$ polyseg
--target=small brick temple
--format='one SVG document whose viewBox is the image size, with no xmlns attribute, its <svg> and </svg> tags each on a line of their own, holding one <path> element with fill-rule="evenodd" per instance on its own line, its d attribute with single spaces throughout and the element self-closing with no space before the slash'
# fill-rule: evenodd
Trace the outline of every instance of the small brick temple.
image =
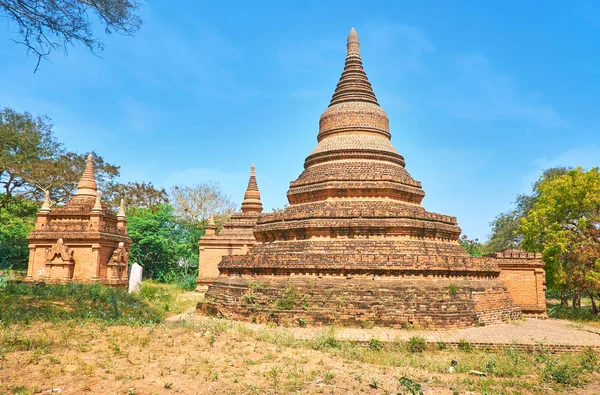
<svg viewBox="0 0 600 395">
<path fill-rule="evenodd" d="M 281 212 L 257 215 L 253 232 L 256 242 L 246 254 L 224 255 L 218 267 L 220 276 L 213 280 L 206 294 L 206 302 L 197 305 L 200 312 L 234 319 L 295 325 L 312 325 L 337 324 L 347 326 L 377 325 L 394 327 L 455 328 L 497 323 L 519 318 L 523 313 L 545 315 L 543 263 L 538 255 L 515 250 L 486 257 L 470 257 L 459 245 L 460 230 L 455 217 L 425 211 L 421 204 L 425 194 L 420 183 L 406 171 L 404 157 L 392 146 L 387 113 L 380 107 L 362 64 L 358 34 L 353 28 L 348 37 L 345 66 L 330 103 L 320 119 L 316 148 L 306 158 L 303 171 L 286 192 L 290 205 Z"/>
<path fill-rule="evenodd" d="M 218 265 L 223 256 L 245 254 L 249 251 L 250 247 L 256 243 L 256 239 L 254 235 L 253 230 L 257 223 L 257 219 L 263 209 L 256 179 L 254 163 L 251 167 L 251 174 L 241 207 L 241 212 L 232 215 L 231 220 L 223 225 L 223 229 L 217 234 L 213 215 L 211 214 L 205 233 L 199 241 L 199 267 L 197 283 L 200 291 L 205 289 L 219 274 Z"/>
<path fill-rule="evenodd" d="M 35 228 L 28 237 L 30 254 L 26 281 L 56 283 L 98 283 L 121 287 L 126 287 L 128 283 L 128 256 L 131 240 L 127 235 L 127 221 L 125 214 L 123 200 L 116 215 L 102 203 L 94 175 L 93 158 L 91 154 L 87 158 L 85 170 L 79 182 L 77 191 L 73 198 L 63 206 L 51 208 L 49 193 L 47 192 L 42 206 L 37 215 Z"/>
</svg>

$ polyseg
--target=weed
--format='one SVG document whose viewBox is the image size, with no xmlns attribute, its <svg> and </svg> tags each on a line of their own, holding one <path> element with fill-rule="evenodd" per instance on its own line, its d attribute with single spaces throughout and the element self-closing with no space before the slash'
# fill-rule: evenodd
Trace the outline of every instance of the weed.
<svg viewBox="0 0 600 395">
<path fill-rule="evenodd" d="M 420 336 L 414 336 L 408 339 L 408 350 L 413 353 L 419 353 L 424 351 L 426 347 L 426 342 L 424 337 Z"/>
<path fill-rule="evenodd" d="M 325 373 L 324 378 L 323 380 L 325 384 L 330 385 L 331 385 L 335 376 L 334 373 L 330 372 L 326 372 L 328 373 Z"/>
<path fill-rule="evenodd" d="M 378 389 L 379 388 L 381 384 L 381 380 L 375 377 L 369 377 L 368 384 L 369 387 L 374 389 Z"/>
<path fill-rule="evenodd" d="M 305 318 L 299 318 L 298 321 L 298 325 L 301 327 L 305 327 L 307 326 L 307 322 Z"/>
<path fill-rule="evenodd" d="M 458 293 L 459 288 L 458 287 L 456 284 L 451 284 L 449 285 L 448 286 L 448 293 L 452 296 L 456 296 Z"/>
<path fill-rule="evenodd" d="M 371 350 L 378 351 L 382 349 L 383 347 L 383 345 L 381 341 L 375 338 L 371 338 L 369 342 L 369 347 Z"/>
<path fill-rule="evenodd" d="M 461 339 L 458 344 L 458 349 L 464 352 L 472 352 L 473 350 L 471 343 L 464 339 Z"/>
<path fill-rule="evenodd" d="M 404 376 L 399 379 L 397 387 L 401 394 L 418 395 L 424 394 L 421 384 L 405 376 Z"/>
<path fill-rule="evenodd" d="M 600 361 L 595 351 L 591 347 L 587 347 L 579 354 L 579 362 L 581 366 L 584 370 L 593 372 L 598 370 Z"/>
<path fill-rule="evenodd" d="M 165 382 L 164 384 L 164 388 L 167 389 L 171 389 L 173 384 L 172 382 Z"/>
<path fill-rule="evenodd" d="M 280 367 L 276 367 L 274 366 L 268 371 L 266 375 L 268 379 L 270 379 L 272 382 L 273 387 L 276 389 L 279 387 L 281 380 L 281 376 L 282 370 Z"/>
</svg>

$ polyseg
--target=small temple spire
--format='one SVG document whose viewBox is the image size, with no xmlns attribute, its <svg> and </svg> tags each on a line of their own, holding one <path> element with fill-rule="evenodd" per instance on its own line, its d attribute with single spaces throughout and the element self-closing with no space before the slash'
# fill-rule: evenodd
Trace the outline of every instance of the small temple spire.
<svg viewBox="0 0 600 395">
<path fill-rule="evenodd" d="M 39 212 L 44 213 L 49 213 L 51 210 L 50 194 L 49 190 L 46 190 L 45 193 L 44 200 L 42 206 L 39 211 Z"/>
<path fill-rule="evenodd" d="M 216 230 L 217 228 L 214 219 L 214 215 L 211 211 L 209 218 L 208 223 L 205 228 L 205 236 L 212 236 L 216 235 Z"/>
<path fill-rule="evenodd" d="M 97 188 L 95 177 L 94 175 L 93 158 L 92 154 L 89 154 L 87 158 L 86 163 L 85 169 L 81 178 L 78 184 L 78 189 L 75 195 L 78 196 L 96 196 Z"/>
<path fill-rule="evenodd" d="M 124 218 L 126 217 L 125 212 L 125 205 L 123 197 L 122 199 L 121 197 L 119 210 L 117 214 L 117 218 Z"/>
<path fill-rule="evenodd" d="M 91 212 L 96 213 L 102 212 L 101 197 L 101 196 L 100 192 L 96 192 L 96 197 L 94 205 Z"/>
<path fill-rule="evenodd" d="M 263 208 L 260 198 L 260 193 L 258 189 L 255 172 L 255 167 L 252 163 L 250 177 L 248 184 L 247 189 L 244 196 L 244 200 L 241 206 L 242 212 L 246 213 L 251 212 L 261 213 Z"/>
<path fill-rule="evenodd" d="M 347 44 L 347 52 L 345 66 L 329 106 L 344 102 L 350 102 L 355 101 L 372 103 L 378 105 L 377 100 L 367 76 L 363 68 L 360 53 L 360 47 L 359 36 L 353 27 L 348 35 Z"/>
</svg>

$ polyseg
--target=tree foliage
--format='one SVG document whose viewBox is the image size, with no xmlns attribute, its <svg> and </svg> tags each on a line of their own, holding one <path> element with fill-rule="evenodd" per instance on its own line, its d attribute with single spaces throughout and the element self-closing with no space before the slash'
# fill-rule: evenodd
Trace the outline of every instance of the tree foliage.
<svg viewBox="0 0 600 395">
<path fill-rule="evenodd" d="M 550 288 L 569 289 L 588 293 L 592 298 L 600 288 L 600 174 L 597 167 L 585 172 L 581 167 L 560 176 L 549 177 L 539 182 L 537 186 L 538 195 L 532 209 L 522 221 L 519 230 L 524 235 L 523 247 L 529 250 L 542 252 L 546 264 L 547 280 Z"/>
<path fill-rule="evenodd" d="M 563 175 L 567 173 L 570 169 L 565 167 L 557 167 L 546 169 L 533 186 L 531 193 L 517 196 L 514 209 L 498 215 L 490 224 L 492 232 L 489 239 L 483 248 L 483 253 L 491 253 L 511 248 L 519 248 L 523 240 L 523 236 L 520 230 L 521 220 L 526 217 L 528 213 L 533 207 L 539 196 L 539 186 L 546 180 L 550 180 Z"/>
<path fill-rule="evenodd" d="M 470 256 L 474 256 L 479 257 L 483 255 L 483 250 L 484 244 L 477 239 L 478 238 L 473 239 L 469 239 L 467 235 L 462 235 L 459 240 L 459 243 L 462 247 Z"/>
<path fill-rule="evenodd" d="M 23 270 L 27 267 L 29 251 L 28 246 L 27 236 L 34 227 L 35 221 L 35 213 L 40 209 L 38 205 L 26 199 L 20 198 L 12 198 L 10 204 L 11 210 L 4 210 L 0 209 L 0 269 L 5 269 L 9 268 L 19 270 Z M 0 193 L 0 198 L 4 197 Z"/>
<path fill-rule="evenodd" d="M 163 204 L 167 204 L 169 201 L 167 192 L 162 188 L 158 189 L 150 182 L 131 182 L 124 184 L 116 182 L 112 182 L 104 188 L 102 197 L 104 202 L 114 209 L 118 207 L 120 203 L 120 199 L 124 199 L 128 208 L 155 208 Z"/>
<path fill-rule="evenodd" d="M 52 133 L 52 126 L 48 117 L 34 117 L 27 112 L 21 113 L 6 108 L 0 111 L 0 186 L 3 194 L 0 203 L 0 210 L 10 202 L 13 197 L 24 197 L 34 200 L 41 200 L 46 190 L 51 190 L 51 199 L 56 203 L 66 202 L 74 193 L 79 180 L 84 170 L 87 153 L 82 154 L 66 151 L 62 144 L 57 141 Z M 100 187 L 110 182 L 119 175 L 119 167 L 105 162 L 101 156 L 94 153 L 95 174 Z"/>
<path fill-rule="evenodd" d="M 127 211 L 128 222 L 128 233 L 132 240 L 130 255 L 130 261 L 140 263 L 144 268 L 144 275 L 151 278 L 160 278 L 165 276 L 181 267 L 197 265 L 198 259 L 198 241 L 204 230 L 179 221 L 175 215 L 172 207 L 166 204 L 162 204 L 154 209 L 146 208 L 134 208 Z"/>
<path fill-rule="evenodd" d="M 67 53 L 68 47 L 78 43 L 82 44 L 95 54 L 103 50 L 103 44 L 94 34 L 92 26 L 92 18 L 98 19 L 104 27 L 106 34 L 117 33 L 125 35 L 134 35 L 139 29 L 142 22 L 138 14 L 142 1 L 132 0 L 0 0 L 0 13 L 16 26 L 18 38 L 14 42 L 24 45 L 29 53 L 33 53 L 37 57 L 36 72 L 41 60 L 48 57 L 52 51 L 60 51 Z"/>
<path fill-rule="evenodd" d="M 215 217 L 215 221 L 220 224 L 230 217 L 234 213 L 236 208 L 230 197 L 223 192 L 217 183 L 210 182 L 188 186 L 174 186 L 171 190 L 170 201 L 177 215 L 184 220 L 201 226 L 212 212 Z"/>
</svg>

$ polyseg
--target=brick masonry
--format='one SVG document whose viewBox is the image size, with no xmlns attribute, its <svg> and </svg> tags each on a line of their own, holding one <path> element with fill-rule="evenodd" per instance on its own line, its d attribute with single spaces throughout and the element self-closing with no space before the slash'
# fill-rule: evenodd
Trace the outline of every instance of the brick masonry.
<svg viewBox="0 0 600 395">
<path fill-rule="evenodd" d="M 79 184 L 77 194 L 62 207 L 51 208 L 48 193 L 41 209 L 37 214 L 35 229 L 28 236 L 30 253 L 26 281 L 34 282 L 63 283 L 75 282 L 80 283 L 98 283 L 121 287 L 126 287 L 128 283 L 128 254 L 131 240 L 127 235 L 127 223 L 123 204 L 116 215 L 103 205 L 97 191 L 93 171 L 91 154 L 87 159 L 86 169 Z"/>
<path fill-rule="evenodd" d="M 206 302 L 198 306 L 200 312 L 251 321 L 287 324 L 362 326 L 368 323 L 387 327 L 456 328 L 500 323 L 521 317 L 522 312 L 544 315 L 543 266 L 539 257 L 514 251 L 487 257 L 470 258 L 457 242 L 461 232 L 455 217 L 429 212 L 420 204 L 425 194 L 420 183 L 407 172 L 404 159 L 391 144 L 388 116 L 379 105 L 362 65 L 358 36 L 353 29 L 348 38 L 345 66 L 329 106 L 321 116 L 317 145 L 305 160 L 303 173 L 290 185 L 287 195 L 290 205 L 281 212 L 258 215 L 253 231 L 256 242 L 245 255 L 223 255 L 218 267 L 219 275 L 207 289 Z"/>
</svg>

